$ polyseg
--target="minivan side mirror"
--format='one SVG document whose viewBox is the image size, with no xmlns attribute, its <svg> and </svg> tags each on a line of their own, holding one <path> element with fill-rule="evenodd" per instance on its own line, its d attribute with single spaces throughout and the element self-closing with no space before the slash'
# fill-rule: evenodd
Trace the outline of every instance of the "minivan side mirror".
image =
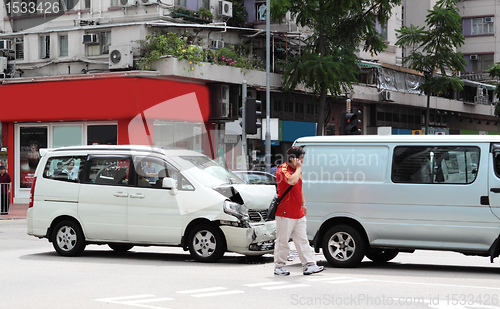
<svg viewBox="0 0 500 309">
<path fill-rule="evenodd" d="M 165 177 L 162 182 L 162 187 L 165 188 L 170 189 L 171 191 L 170 193 L 173 195 L 177 194 L 177 182 L 175 179 L 171 178 Z"/>
</svg>

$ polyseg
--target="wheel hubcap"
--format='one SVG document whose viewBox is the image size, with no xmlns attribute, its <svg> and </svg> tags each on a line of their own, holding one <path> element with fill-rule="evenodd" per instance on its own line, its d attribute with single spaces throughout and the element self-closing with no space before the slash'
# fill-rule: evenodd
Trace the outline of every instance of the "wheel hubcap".
<svg viewBox="0 0 500 309">
<path fill-rule="evenodd" d="M 355 242 L 353 238 L 348 233 L 342 232 L 336 232 L 330 239 L 328 245 L 328 249 L 331 256 L 337 260 L 341 261 L 345 261 L 350 259 L 354 253 L 356 248 L 355 247 Z"/>
<path fill-rule="evenodd" d="M 69 251 L 73 249 L 75 247 L 77 240 L 76 232 L 72 227 L 68 226 L 62 226 L 58 231 L 56 236 L 56 240 L 59 248 L 64 251 Z"/>
<path fill-rule="evenodd" d="M 203 230 L 196 233 L 193 240 L 193 247 L 197 254 L 203 257 L 208 257 L 213 254 L 216 248 L 216 240 L 214 235 L 210 232 L 206 230 Z"/>
</svg>

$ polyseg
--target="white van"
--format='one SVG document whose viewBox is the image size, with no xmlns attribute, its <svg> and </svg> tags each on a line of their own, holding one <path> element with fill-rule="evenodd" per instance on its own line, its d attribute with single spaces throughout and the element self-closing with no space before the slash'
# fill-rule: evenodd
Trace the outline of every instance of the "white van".
<svg viewBox="0 0 500 309">
<path fill-rule="evenodd" d="M 296 140 L 295 145 L 304 146 L 303 188 L 308 207 L 308 236 L 318 253 L 320 248 L 331 265 L 338 267 L 352 267 L 358 265 L 365 256 L 376 262 L 385 262 L 391 260 L 400 252 L 412 252 L 417 249 L 456 251 L 467 255 L 489 256 L 492 260 L 500 254 L 500 137 L 494 136 L 332 136 L 328 137 L 306 137 Z"/>
<path fill-rule="evenodd" d="M 267 209 L 275 193 L 275 186 L 258 186 L 248 185 L 226 169 L 204 155 L 197 152 L 184 150 L 165 150 L 143 146 L 128 146 L 81 146 L 42 151 L 42 157 L 35 173 L 27 216 L 27 231 L 29 235 L 49 239 L 58 253 L 64 256 L 76 256 L 83 252 L 86 244 L 105 244 L 117 251 L 128 251 L 134 246 L 179 246 L 189 251 L 196 260 L 204 262 L 218 261 L 226 251 L 249 255 L 262 255 L 273 251 L 275 235 L 275 221 L 266 221 Z"/>
</svg>

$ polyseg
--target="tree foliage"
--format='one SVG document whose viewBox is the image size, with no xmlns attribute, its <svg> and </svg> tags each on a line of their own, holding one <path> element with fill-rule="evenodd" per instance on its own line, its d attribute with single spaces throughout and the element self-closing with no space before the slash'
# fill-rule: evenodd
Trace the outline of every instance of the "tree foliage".
<svg viewBox="0 0 500 309">
<path fill-rule="evenodd" d="M 399 4 L 402 0 L 272 0 L 271 5 L 271 15 L 274 20 L 281 21 L 283 16 L 289 11 L 299 26 L 311 28 L 312 33 L 305 41 L 305 46 L 301 48 L 301 53 L 286 64 L 283 80 L 284 90 L 289 91 L 294 90 L 298 84 L 303 84 L 312 90 L 318 97 L 319 110 L 317 135 L 322 135 L 325 121 L 325 108 L 327 95 L 338 96 L 352 90 L 352 83 L 356 82 L 356 74 L 360 71 L 356 63 L 357 58 L 356 54 L 360 48 L 373 54 L 383 51 L 386 47 L 381 36 L 376 29 L 377 22 L 385 26 L 391 14 L 392 7 Z"/>
<path fill-rule="evenodd" d="M 460 52 L 456 52 L 456 47 L 461 46 L 464 42 L 464 37 L 461 30 L 461 18 L 458 12 L 457 5 L 457 0 L 441 0 L 436 3 L 433 9 L 428 12 L 426 19 L 427 28 L 412 25 L 408 27 L 404 25 L 397 33 L 398 38 L 396 45 L 402 47 L 411 48 L 409 55 L 402 61 L 411 68 L 424 73 L 427 77 L 420 89 L 429 95 L 433 93 L 445 92 L 449 90 L 463 90 L 463 83 L 459 78 L 448 75 L 450 71 L 452 75 L 456 72 L 461 72 L 465 70 L 466 62 Z"/>
</svg>

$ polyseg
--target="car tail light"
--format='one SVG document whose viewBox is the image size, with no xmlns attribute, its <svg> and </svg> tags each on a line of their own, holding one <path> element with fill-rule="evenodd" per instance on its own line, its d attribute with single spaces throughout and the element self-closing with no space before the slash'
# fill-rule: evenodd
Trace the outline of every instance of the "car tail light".
<svg viewBox="0 0 500 309">
<path fill-rule="evenodd" d="M 30 190 L 30 194 L 28 208 L 32 208 L 33 206 L 34 190 L 36 181 L 36 177 L 34 177 L 32 185 Z"/>
</svg>

